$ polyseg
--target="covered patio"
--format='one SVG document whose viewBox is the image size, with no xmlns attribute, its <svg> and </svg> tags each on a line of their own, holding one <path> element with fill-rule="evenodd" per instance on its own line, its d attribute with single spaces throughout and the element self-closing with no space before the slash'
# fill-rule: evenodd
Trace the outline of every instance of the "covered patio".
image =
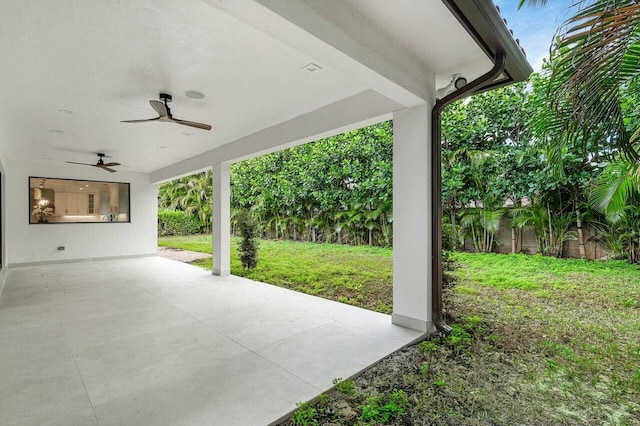
<svg viewBox="0 0 640 426">
<path fill-rule="evenodd" d="M 0 412 L 1 424 L 267 424 L 329 387 L 336 377 L 349 377 L 392 351 L 436 329 L 442 309 L 437 305 L 440 250 L 439 111 L 449 101 L 526 79 L 532 68 L 491 0 L 398 1 L 344 0 L 131 0 L 67 0 L 56 2 L 7 0 L 0 21 L 0 54 L 8 65 L 0 69 L 0 329 L 0 372 L 3 376 Z M 393 315 L 382 315 L 230 276 L 230 165 L 236 162 L 386 120 L 393 120 Z M 209 272 L 157 258 L 157 184 L 204 170 L 213 171 L 213 270 Z M 45 187 L 52 180 L 82 182 L 82 188 L 67 188 L 58 195 L 75 213 L 58 208 L 50 224 L 33 214 L 45 192 L 56 201 L 56 188 Z M 80 212 L 80 193 L 90 181 L 126 188 L 128 197 L 114 196 L 100 208 L 86 202 Z M 157 102 L 160 94 L 171 94 L 174 118 L 213 125 L 213 130 L 168 122 L 166 108 L 162 120 L 134 123 L 121 121 L 155 118 L 164 109 Z M 101 153 L 117 174 L 93 164 Z"/>
<path fill-rule="evenodd" d="M 350 377 L 381 358 L 420 337 L 423 333 L 392 325 L 389 316 L 233 276 L 216 277 L 199 268 L 158 257 L 135 259 L 108 260 L 10 268 L 0 302 L 0 368 L 3 378 L 0 388 L 0 424 L 110 425 L 115 424 L 191 425 L 200 424 L 231 425 L 267 425 L 296 408 L 296 403 L 308 400 L 331 387 L 333 379 Z"/>
</svg>

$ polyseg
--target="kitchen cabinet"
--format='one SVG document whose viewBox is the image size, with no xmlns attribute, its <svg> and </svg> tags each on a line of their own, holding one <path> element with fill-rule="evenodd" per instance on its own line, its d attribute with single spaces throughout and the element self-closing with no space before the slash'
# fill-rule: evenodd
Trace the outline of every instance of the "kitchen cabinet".
<svg viewBox="0 0 640 426">
<path fill-rule="evenodd" d="M 67 193 L 62 192 L 58 191 L 55 191 L 54 198 L 54 212 L 55 216 L 62 216 L 67 214 Z"/>
<path fill-rule="evenodd" d="M 118 185 L 111 185 L 109 189 L 110 212 L 110 213 L 114 214 L 118 214 L 119 212 L 119 194 Z"/>
<path fill-rule="evenodd" d="M 56 192 L 54 197 L 55 201 L 55 216 L 72 215 L 83 215 L 94 214 L 96 211 L 96 194 L 93 194 L 81 192 Z"/>
<path fill-rule="evenodd" d="M 88 193 L 77 193 L 77 214 L 82 215 L 90 214 L 89 213 L 89 208 Z"/>
<path fill-rule="evenodd" d="M 79 214 L 78 207 L 78 198 L 76 193 L 67 193 L 67 208 L 66 210 L 68 215 L 75 215 Z"/>
</svg>

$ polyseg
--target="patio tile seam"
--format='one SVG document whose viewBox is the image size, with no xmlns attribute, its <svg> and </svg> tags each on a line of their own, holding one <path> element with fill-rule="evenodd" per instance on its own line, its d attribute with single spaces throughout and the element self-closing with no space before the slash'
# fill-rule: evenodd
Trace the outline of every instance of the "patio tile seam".
<svg viewBox="0 0 640 426">
<path fill-rule="evenodd" d="M 86 386 L 84 378 L 80 370 L 79 366 L 77 362 L 75 353 L 73 351 L 72 353 L 73 361 L 81 381 L 86 394 L 87 399 L 92 409 L 92 412 L 97 423 L 99 424 L 100 422 L 98 418 L 95 410 L 95 406 L 93 402 Z"/>
<path fill-rule="evenodd" d="M 171 302 L 170 299 L 163 297 L 161 293 L 157 293 L 145 287 L 138 284 L 133 284 L 137 287 L 156 298 L 160 300 L 172 308 L 175 309 L 190 318 L 196 322 L 201 322 L 201 320 L 182 309 Z"/>
<path fill-rule="evenodd" d="M 60 317 L 57 307 L 54 310 L 55 316 L 58 322 L 58 324 L 63 331 L 65 336 L 65 342 L 68 349 L 81 382 L 88 402 L 91 407 L 91 410 L 95 419 L 98 424 L 100 423 L 95 410 L 94 404 L 86 386 L 84 378 L 77 361 L 76 357 L 76 353 L 70 339 L 67 329 L 64 325 Z M 47 293 L 51 293 L 48 287 L 47 289 Z"/>
<path fill-rule="evenodd" d="M 324 390 L 310 382 L 291 371 L 287 369 L 268 358 L 264 356 L 257 351 L 250 348 L 246 346 L 232 337 L 225 334 L 220 334 L 222 335 L 245 349 L 249 352 L 264 360 L 273 365 L 279 369 L 291 375 L 321 392 Z M 279 340 L 274 345 L 284 340 L 288 338 L 284 338 Z M 316 327 L 309 328 L 309 330 L 319 327 L 326 324 L 323 324 Z M 291 336 L 295 336 L 300 334 L 303 332 L 299 332 Z M 208 325 L 203 323 L 207 327 L 211 327 Z M 272 344 L 268 347 L 274 346 Z M 262 349 L 263 351 L 266 349 Z"/>
<path fill-rule="evenodd" d="M 321 324 L 315 325 L 304 330 L 299 331 L 292 334 L 286 337 L 281 338 L 269 345 L 262 348 L 258 350 L 254 350 L 247 348 L 258 355 L 263 356 L 258 353 L 263 352 L 275 346 L 276 345 L 281 344 L 285 341 L 302 335 L 318 328 L 323 327 L 329 324 L 337 322 L 334 319 L 328 318 L 328 321 Z M 227 336 L 226 337 L 231 339 L 231 337 Z"/>
<path fill-rule="evenodd" d="M 334 320 L 341 324 L 356 328 L 362 331 L 370 333 L 387 340 L 392 341 L 403 346 L 407 345 L 411 342 L 415 341 L 421 338 L 422 334 L 411 338 L 408 343 L 405 338 L 397 337 L 392 337 L 372 330 L 368 328 L 361 327 L 361 326 L 349 323 L 339 320 Z M 391 318 L 389 318 L 389 322 L 391 322 Z"/>
</svg>

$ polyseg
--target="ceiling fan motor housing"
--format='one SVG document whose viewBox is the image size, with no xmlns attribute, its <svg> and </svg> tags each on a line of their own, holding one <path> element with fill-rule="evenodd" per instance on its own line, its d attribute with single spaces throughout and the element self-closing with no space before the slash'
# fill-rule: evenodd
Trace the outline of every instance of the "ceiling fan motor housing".
<svg viewBox="0 0 640 426">
<path fill-rule="evenodd" d="M 172 100 L 172 95 L 164 93 L 160 93 L 159 98 L 166 103 L 171 102 Z"/>
</svg>

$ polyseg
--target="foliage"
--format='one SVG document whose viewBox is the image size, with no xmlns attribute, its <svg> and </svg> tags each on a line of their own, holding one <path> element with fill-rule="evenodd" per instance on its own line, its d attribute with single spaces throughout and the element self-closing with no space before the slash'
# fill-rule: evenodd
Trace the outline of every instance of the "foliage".
<svg viewBox="0 0 640 426">
<path fill-rule="evenodd" d="M 348 395 L 352 395 L 356 392 L 353 380 L 347 379 L 349 380 L 342 380 L 341 378 L 337 378 L 333 380 L 333 384 L 337 387 L 336 388 L 337 391 Z"/>
<path fill-rule="evenodd" d="M 638 194 L 640 196 L 640 163 L 636 163 L 628 161 L 617 161 L 606 165 L 596 181 L 595 181 L 590 194 L 589 200 L 594 209 L 605 215 L 609 221 L 615 223 L 624 217 L 625 213 L 625 208 L 636 203 Z"/>
<path fill-rule="evenodd" d="M 386 424 L 400 415 L 404 413 L 410 404 L 408 398 L 403 390 L 394 390 L 389 397 L 387 402 L 383 404 L 382 398 L 374 397 L 368 397 L 362 408 L 361 419 L 367 422 L 374 422 L 377 424 Z"/>
<path fill-rule="evenodd" d="M 295 425 L 300 426 L 315 426 L 319 424 L 316 418 L 316 409 L 312 405 L 307 402 L 302 403 L 298 403 L 298 409 L 294 413 L 292 417 Z"/>
<path fill-rule="evenodd" d="M 429 354 L 438 351 L 439 347 L 436 341 L 434 340 L 426 340 L 418 344 L 419 349 L 425 353 L 425 354 Z"/>
<path fill-rule="evenodd" d="M 232 197 L 231 204 L 234 209 L 251 208 L 258 219 L 261 235 L 273 238 L 285 238 L 317 242 L 331 242 L 391 246 L 392 200 L 392 128 L 390 122 L 385 122 L 321 140 L 241 162 L 233 165 L 231 171 Z"/>
<path fill-rule="evenodd" d="M 640 121 L 631 119 L 639 113 L 637 103 L 630 111 L 627 107 L 624 92 L 632 86 L 637 85 L 640 74 L 640 6 L 636 0 L 622 0 L 613 2 L 608 0 L 578 0 L 573 2 L 574 14 L 560 27 L 552 55 L 549 91 L 549 98 L 555 100 L 544 115 L 540 128 L 544 135 L 562 135 L 552 140 L 552 152 L 558 153 L 564 145 L 570 144 L 585 153 L 614 154 L 621 150 L 628 158 L 638 159 L 637 138 Z M 532 4 L 545 3 L 538 0 L 522 0 L 521 4 L 528 3 Z M 638 90 L 632 90 L 637 100 Z"/>
<path fill-rule="evenodd" d="M 473 243 L 475 251 L 480 252 L 492 252 L 496 243 L 495 236 L 499 229 L 503 213 L 502 209 L 482 208 L 465 208 L 460 213 L 459 217 L 460 219 L 461 240 L 462 245 L 466 239 L 471 239 Z"/>
<path fill-rule="evenodd" d="M 452 288 L 456 284 L 457 280 L 453 273 L 457 267 L 457 263 L 453 260 L 452 255 L 455 248 L 456 240 L 453 227 L 450 224 L 443 222 L 442 227 L 442 268 L 443 270 L 442 281 L 443 288 L 447 290 Z M 444 295 L 447 295 L 446 291 Z"/>
<path fill-rule="evenodd" d="M 577 239 L 577 233 L 569 229 L 573 222 L 573 218 L 569 213 L 563 212 L 552 212 L 548 204 L 546 208 L 540 206 L 534 207 L 522 208 L 515 211 L 513 220 L 515 225 L 520 228 L 530 227 L 535 233 L 538 249 L 538 253 L 556 257 L 562 257 L 564 245 L 565 241 Z"/>
<path fill-rule="evenodd" d="M 238 249 L 240 256 L 240 260 L 244 268 L 253 269 L 257 266 L 258 257 L 257 253 L 258 249 L 258 244 L 256 238 L 256 223 L 250 212 L 244 209 L 238 216 L 238 226 L 241 239 Z"/>
<path fill-rule="evenodd" d="M 211 228 L 212 208 L 212 172 L 208 171 L 178 179 L 174 181 L 161 184 L 159 188 L 159 196 L 160 208 L 164 209 L 184 211 L 188 215 L 196 217 L 200 224 L 203 232 L 210 232 Z"/>
<path fill-rule="evenodd" d="M 593 208 L 605 216 L 606 223 L 597 225 L 598 232 L 595 239 L 606 244 L 614 256 L 618 253 L 623 253 L 631 263 L 640 263 L 640 163 L 622 160 L 607 164 L 593 185 L 590 193 L 589 200 Z"/>
<path fill-rule="evenodd" d="M 445 109 L 442 122 L 443 130 L 443 199 L 445 209 L 454 215 L 460 208 L 469 207 L 500 208 L 506 200 L 517 201 L 532 194 L 538 188 L 541 175 L 540 170 L 545 167 L 539 149 L 532 144 L 532 133 L 527 126 L 536 103 L 532 101 L 539 93 L 529 90 L 524 82 L 474 96 L 466 100 L 456 102 Z"/>
<path fill-rule="evenodd" d="M 183 211 L 169 210 L 160 210 L 158 213 L 158 236 L 185 235 L 197 234 L 202 231 L 200 223 L 192 216 Z"/>
</svg>

